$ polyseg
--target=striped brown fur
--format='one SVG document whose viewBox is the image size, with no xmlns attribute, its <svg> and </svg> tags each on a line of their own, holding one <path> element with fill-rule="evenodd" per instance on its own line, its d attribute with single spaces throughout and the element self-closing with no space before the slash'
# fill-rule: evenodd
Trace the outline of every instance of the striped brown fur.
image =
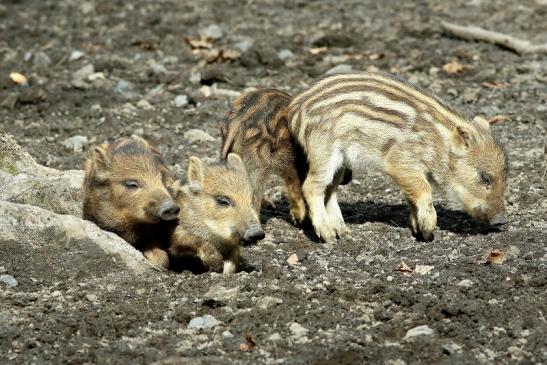
<svg viewBox="0 0 547 365">
<path fill-rule="evenodd" d="M 103 229 L 114 232 L 141 251 L 153 263 L 164 268 L 168 268 L 169 262 L 166 250 L 169 244 L 170 232 L 174 229 L 179 209 L 167 188 L 174 182 L 174 175 L 164 162 L 159 152 L 141 137 L 119 139 L 109 144 L 103 144 L 94 148 L 85 165 L 85 175 L 83 189 L 83 218 L 92 221 Z"/>
<path fill-rule="evenodd" d="M 468 119 L 436 97 L 391 75 L 376 73 L 358 73 L 330 76 L 318 81 L 308 90 L 295 97 L 287 109 L 290 130 L 308 158 L 310 170 L 303 185 L 303 192 L 316 233 L 328 242 L 348 233 L 336 197 L 336 186 L 340 183 L 339 170 L 346 168 L 374 167 L 390 176 L 406 195 L 411 209 L 411 226 L 416 236 L 431 241 L 436 225 L 436 215 L 432 200 L 432 184 L 440 187 L 450 197 L 454 198 L 474 218 L 497 226 L 506 223 L 504 198 L 507 174 L 506 158 L 502 148 L 491 135 L 489 124 L 482 118 Z"/>
</svg>

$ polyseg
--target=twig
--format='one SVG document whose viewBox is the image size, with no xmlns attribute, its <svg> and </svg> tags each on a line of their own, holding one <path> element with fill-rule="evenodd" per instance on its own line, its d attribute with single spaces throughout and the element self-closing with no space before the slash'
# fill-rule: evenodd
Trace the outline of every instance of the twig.
<svg viewBox="0 0 547 365">
<path fill-rule="evenodd" d="M 520 39 L 501 33 L 484 29 L 479 27 L 471 26 L 463 26 L 445 22 L 440 22 L 443 29 L 456 36 L 468 40 L 478 40 L 496 44 L 512 50 L 520 54 L 531 53 L 547 53 L 547 43 L 541 44 L 533 44 L 529 41 Z"/>
</svg>

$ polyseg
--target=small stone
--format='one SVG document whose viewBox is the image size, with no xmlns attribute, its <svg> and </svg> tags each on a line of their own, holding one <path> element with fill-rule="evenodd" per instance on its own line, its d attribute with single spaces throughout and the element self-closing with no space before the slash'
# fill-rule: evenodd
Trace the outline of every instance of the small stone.
<svg viewBox="0 0 547 365">
<path fill-rule="evenodd" d="M 120 94 L 127 100 L 133 99 L 139 96 L 139 94 L 138 93 L 134 91 L 134 86 L 132 83 L 122 79 L 117 82 L 117 83 L 114 89 L 115 92 Z"/>
<path fill-rule="evenodd" d="M 200 35 L 204 38 L 208 38 L 216 40 L 222 38 L 224 34 L 222 28 L 216 24 L 211 24 L 205 28 L 200 31 Z"/>
<path fill-rule="evenodd" d="M 429 336 L 434 334 L 434 332 L 429 326 L 425 325 L 421 325 L 413 328 L 407 331 L 406 335 L 404 336 L 403 340 L 407 340 L 414 337 L 421 336 Z"/>
<path fill-rule="evenodd" d="M 227 331 L 224 331 L 222 334 L 223 338 L 228 339 L 233 338 L 234 336 L 231 332 Z"/>
<path fill-rule="evenodd" d="M 201 81 L 201 73 L 199 70 L 195 69 L 193 70 L 192 70 L 190 74 L 189 81 L 194 84 L 199 84 Z"/>
<path fill-rule="evenodd" d="M 537 106 L 536 109 L 537 112 L 547 112 L 547 104 L 541 104 Z"/>
<path fill-rule="evenodd" d="M 308 329 L 305 328 L 299 324 L 295 322 L 293 322 L 289 325 L 289 329 L 293 335 L 293 336 L 298 337 L 303 337 L 307 335 Z"/>
<path fill-rule="evenodd" d="M 73 80 L 84 80 L 89 79 L 87 78 L 95 72 L 93 64 L 88 64 L 75 71 L 72 76 Z"/>
<path fill-rule="evenodd" d="M 189 104 L 188 97 L 185 95 L 177 95 L 174 100 L 174 103 L 177 108 L 180 108 L 185 106 Z"/>
<path fill-rule="evenodd" d="M 473 286 L 473 282 L 471 280 L 467 279 L 462 279 L 457 285 L 457 286 L 465 288 L 471 288 Z"/>
<path fill-rule="evenodd" d="M 215 141 L 215 138 L 210 135 L 204 131 L 197 129 L 193 129 L 186 131 L 184 134 L 184 138 L 185 138 L 191 142 L 210 142 Z"/>
<path fill-rule="evenodd" d="M 93 302 L 97 302 L 98 300 L 98 299 L 97 295 L 93 294 L 86 294 L 86 296 L 85 296 L 88 301 Z"/>
<path fill-rule="evenodd" d="M 339 64 L 326 71 L 325 75 L 348 73 L 352 71 L 352 67 L 351 65 L 343 64 Z"/>
<path fill-rule="evenodd" d="M 153 60 L 151 60 L 150 62 L 149 60 L 149 65 L 153 73 L 157 75 L 166 74 L 168 72 L 164 65 L 160 64 Z"/>
<path fill-rule="evenodd" d="M 68 149 L 71 150 L 76 153 L 82 152 L 84 149 L 88 144 L 88 138 L 85 136 L 78 135 L 71 137 L 63 141 L 61 144 Z"/>
<path fill-rule="evenodd" d="M 6 272 L 7 271 L 4 266 L 0 266 L 0 274 L 2 274 Z"/>
<path fill-rule="evenodd" d="M 0 275 L 0 281 L 8 287 L 14 287 L 18 285 L 18 281 L 11 275 L 7 274 L 2 274 L 4 275 Z"/>
<path fill-rule="evenodd" d="M 266 297 L 262 297 L 257 300 L 257 306 L 261 309 L 265 310 L 283 303 L 283 300 L 279 298 L 271 296 L 264 296 Z"/>
<path fill-rule="evenodd" d="M 205 295 L 205 297 L 213 299 L 216 301 L 228 301 L 236 299 L 239 293 L 239 287 L 229 288 L 224 287 L 220 285 L 215 285 L 209 289 Z"/>
<path fill-rule="evenodd" d="M 51 60 L 49 56 L 44 52 L 40 51 L 41 52 L 36 52 L 33 57 L 34 63 L 35 65 L 42 66 L 46 66 L 50 65 L 52 61 Z"/>
<path fill-rule="evenodd" d="M 253 44 L 252 40 L 242 40 L 234 44 L 234 47 L 241 51 L 241 52 L 245 52 L 249 50 L 253 45 Z"/>
<path fill-rule="evenodd" d="M 191 319 L 188 325 L 189 328 L 202 329 L 208 329 L 213 328 L 222 323 L 216 319 L 212 316 L 207 314 L 201 317 L 198 317 Z"/>
<path fill-rule="evenodd" d="M 442 347 L 444 351 L 448 354 L 461 353 L 462 351 L 462 346 L 459 345 L 453 342 L 449 342 L 451 343 L 445 344 Z"/>
<path fill-rule="evenodd" d="M 72 51 L 69 57 L 69 61 L 75 61 L 80 59 L 85 55 L 84 52 L 77 50 L 73 50 L 75 51 Z"/>
<path fill-rule="evenodd" d="M 268 341 L 277 341 L 281 340 L 281 335 L 278 333 L 276 332 L 271 335 L 270 335 L 268 339 L 270 340 Z"/>
<path fill-rule="evenodd" d="M 291 58 L 295 55 L 289 50 L 287 49 L 283 49 L 279 51 L 277 55 L 282 60 L 286 60 Z"/>
<path fill-rule="evenodd" d="M 137 107 L 138 107 L 145 110 L 153 110 L 155 109 L 153 105 L 150 104 L 147 100 L 143 99 L 142 99 L 138 102 L 137 103 Z"/>
</svg>

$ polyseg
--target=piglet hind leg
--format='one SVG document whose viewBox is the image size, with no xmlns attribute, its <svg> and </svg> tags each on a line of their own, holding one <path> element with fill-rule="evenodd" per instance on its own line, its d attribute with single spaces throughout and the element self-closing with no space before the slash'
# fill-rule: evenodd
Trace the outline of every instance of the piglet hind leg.
<svg viewBox="0 0 547 365">
<path fill-rule="evenodd" d="M 437 216 L 433 204 L 431 187 L 425 176 L 418 172 L 402 171 L 390 171 L 388 173 L 404 192 L 408 203 L 410 207 L 410 223 L 413 234 L 420 240 L 429 242 L 433 240 L 437 222 Z"/>
<path fill-rule="evenodd" d="M 283 173 L 282 176 L 286 187 L 288 199 L 290 204 L 290 215 L 293 223 L 299 225 L 304 221 L 306 214 L 306 208 L 305 204 L 302 189 L 302 185 L 298 173 L 294 165 L 289 165 Z"/>
<path fill-rule="evenodd" d="M 331 224 L 325 205 L 325 194 L 327 186 L 331 183 L 333 174 L 329 174 L 328 170 L 316 170 L 311 169 L 303 185 L 303 193 L 307 203 L 308 203 L 310 218 L 316 234 L 318 237 L 328 243 L 333 243 L 336 239 L 336 233 Z"/>
</svg>

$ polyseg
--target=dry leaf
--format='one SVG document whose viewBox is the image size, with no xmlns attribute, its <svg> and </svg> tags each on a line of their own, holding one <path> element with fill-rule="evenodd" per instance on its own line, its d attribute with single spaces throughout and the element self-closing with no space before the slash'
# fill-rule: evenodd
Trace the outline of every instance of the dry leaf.
<svg viewBox="0 0 547 365">
<path fill-rule="evenodd" d="M 499 82 L 493 81 L 491 82 L 483 82 L 481 85 L 488 88 L 495 89 L 506 89 L 510 87 L 511 85 L 510 83 L 504 82 Z"/>
<path fill-rule="evenodd" d="M 401 261 L 401 262 L 396 269 L 396 271 L 404 272 L 408 272 L 409 273 L 413 271 L 404 261 Z"/>
<path fill-rule="evenodd" d="M 247 332 L 245 338 L 245 342 L 240 344 L 240 351 L 245 352 L 251 350 L 255 347 L 256 347 L 256 343 L 252 336 L 253 335 L 249 332 Z"/>
<path fill-rule="evenodd" d="M 468 65 L 463 65 L 456 61 L 453 61 L 443 65 L 443 69 L 446 73 L 451 74 L 456 74 L 468 69 L 472 68 L 472 66 Z"/>
<path fill-rule="evenodd" d="M 424 275 L 430 272 L 434 267 L 435 266 L 427 265 L 416 265 L 414 271 L 419 274 Z"/>
<path fill-rule="evenodd" d="M 500 265 L 504 263 L 507 259 L 506 255 L 503 251 L 499 250 L 495 250 L 491 251 L 487 258 L 487 263 Z"/>
<path fill-rule="evenodd" d="M 208 49 L 212 48 L 213 43 L 211 39 L 204 39 L 200 37 L 188 37 L 184 40 L 188 43 L 189 43 L 193 50 L 194 49 Z"/>
<path fill-rule="evenodd" d="M 22 74 L 15 72 L 11 72 L 9 76 L 11 80 L 17 84 L 22 85 L 26 85 L 28 84 L 28 80 L 27 77 Z"/>
<path fill-rule="evenodd" d="M 511 120 L 512 119 L 508 116 L 504 115 L 496 115 L 489 118 L 488 119 L 489 124 L 495 124 L 503 122 L 510 122 Z"/>
<path fill-rule="evenodd" d="M 317 47 L 315 48 L 310 48 L 309 51 L 311 54 L 316 55 L 327 52 L 327 47 Z"/>
<path fill-rule="evenodd" d="M 288 257 L 287 261 L 289 264 L 289 265 L 293 266 L 298 264 L 298 256 L 295 254 L 293 254 Z"/>
</svg>

